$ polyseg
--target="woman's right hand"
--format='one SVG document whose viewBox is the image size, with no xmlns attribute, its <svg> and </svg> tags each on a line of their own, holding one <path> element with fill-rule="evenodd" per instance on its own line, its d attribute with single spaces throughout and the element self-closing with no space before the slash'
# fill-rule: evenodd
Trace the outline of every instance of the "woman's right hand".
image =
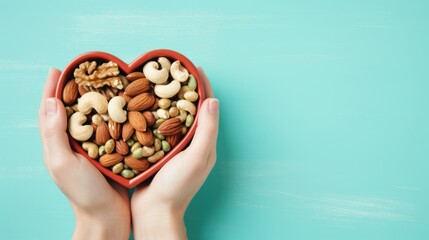
<svg viewBox="0 0 429 240">
<path fill-rule="evenodd" d="M 218 132 L 219 106 L 219 102 L 215 98 L 210 84 L 206 76 L 201 68 L 199 68 L 199 73 L 203 81 L 207 98 L 203 103 L 199 111 L 198 126 L 192 141 L 189 147 L 175 156 L 160 170 L 149 184 L 145 186 L 138 186 L 133 194 L 131 203 L 134 235 L 135 239 L 186 239 L 186 231 L 183 218 L 186 209 L 192 199 L 203 184 L 214 166 L 216 159 L 216 144 Z"/>
</svg>

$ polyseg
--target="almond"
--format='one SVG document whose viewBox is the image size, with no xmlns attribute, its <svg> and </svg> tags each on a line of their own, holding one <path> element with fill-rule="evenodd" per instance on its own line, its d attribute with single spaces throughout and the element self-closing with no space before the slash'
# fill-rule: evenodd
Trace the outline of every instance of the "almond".
<svg viewBox="0 0 429 240">
<path fill-rule="evenodd" d="M 95 123 L 91 122 L 91 126 L 93 127 L 94 131 L 95 133 L 97 129 L 97 127 L 98 127 Z"/>
<path fill-rule="evenodd" d="M 123 125 L 122 132 L 122 140 L 126 141 L 131 138 L 131 137 L 134 133 L 135 129 L 133 128 L 129 122 L 130 121 L 126 121 Z"/>
<path fill-rule="evenodd" d="M 166 136 L 171 135 L 173 135 L 177 133 L 180 133 L 181 131 L 182 126 L 181 125 L 181 120 L 178 118 L 171 118 L 169 119 L 168 119 L 161 124 L 158 129 L 159 133 Z"/>
<path fill-rule="evenodd" d="M 104 155 L 100 157 L 99 161 L 102 166 L 105 167 L 109 167 L 113 166 L 118 163 L 122 161 L 124 158 L 125 157 L 118 153 L 114 153 L 110 154 L 104 154 Z"/>
<path fill-rule="evenodd" d="M 116 152 L 122 155 L 127 155 L 129 151 L 129 147 L 125 141 L 123 140 L 118 140 L 120 141 L 116 141 L 115 148 Z"/>
<path fill-rule="evenodd" d="M 159 108 L 158 101 L 159 103 L 159 99 L 157 97 L 155 101 L 153 104 L 148 110 L 151 111 L 155 111 Z"/>
<path fill-rule="evenodd" d="M 135 158 L 130 155 L 130 156 L 125 157 L 125 164 L 134 169 L 138 171 L 144 171 L 149 168 L 150 164 L 146 159 L 139 159 Z"/>
<path fill-rule="evenodd" d="M 132 127 L 137 130 L 140 131 L 146 131 L 146 127 L 147 127 L 145 118 L 143 114 L 139 112 L 135 111 L 131 111 L 129 112 L 128 113 L 128 120 Z"/>
<path fill-rule="evenodd" d="M 121 91 L 117 94 L 122 97 L 126 100 L 127 104 L 130 100 L 131 102 L 132 97 L 131 97 L 127 95 L 125 95 L 123 91 Z"/>
<path fill-rule="evenodd" d="M 154 137 L 152 131 L 148 130 L 149 131 L 136 131 L 136 137 L 139 143 L 145 146 L 152 146 L 154 143 Z"/>
<path fill-rule="evenodd" d="M 65 86 L 63 92 L 63 101 L 66 105 L 70 105 L 74 103 L 77 99 L 78 95 L 78 86 L 73 78 L 72 80 L 68 81 Z"/>
<path fill-rule="evenodd" d="M 143 111 L 143 114 L 146 120 L 147 125 L 151 127 L 155 122 L 156 121 L 155 117 L 153 113 L 149 111 L 145 111 L 144 113 Z"/>
<path fill-rule="evenodd" d="M 128 85 L 124 92 L 124 94 L 128 96 L 133 97 L 148 91 L 151 89 L 151 83 L 148 79 L 144 78 L 142 78 L 134 81 Z"/>
<path fill-rule="evenodd" d="M 128 110 L 131 111 L 142 111 L 149 108 L 150 107 L 155 103 L 155 98 L 152 94 L 148 93 L 142 93 L 132 98 L 128 104 Z"/>
<path fill-rule="evenodd" d="M 105 144 L 110 138 L 109 129 L 107 125 L 103 120 L 97 127 L 95 138 L 95 143 L 100 146 Z"/>
<path fill-rule="evenodd" d="M 90 92 L 83 87 L 85 86 L 78 86 L 78 91 L 80 96 L 84 95 L 85 93 Z"/>
<path fill-rule="evenodd" d="M 167 142 L 172 146 L 170 147 L 174 147 L 180 142 L 181 138 L 181 133 L 177 133 L 175 134 L 166 136 L 166 138 Z"/>
<path fill-rule="evenodd" d="M 141 78 L 145 78 L 145 76 L 143 72 L 133 72 L 129 74 L 125 77 L 131 82 Z"/>
<path fill-rule="evenodd" d="M 111 138 L 114 138 L 112 139 L 117 140 L 121 135 L 121 124 L 116 122 L 111 119 L 109 119 L 108 123 L 108 127 Z"/>
</svg>

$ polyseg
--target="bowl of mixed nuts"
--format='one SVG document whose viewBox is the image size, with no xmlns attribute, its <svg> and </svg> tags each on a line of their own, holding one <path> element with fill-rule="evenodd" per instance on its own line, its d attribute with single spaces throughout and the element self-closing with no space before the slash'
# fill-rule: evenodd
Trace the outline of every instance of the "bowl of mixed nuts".
<svg viewBox="0 0 429 240">
<path fill-rule="evenodd" d="M 71 147 L 77 152 L 83 155 L 106 176 L 126 187 L 131 188 L 144 181 L 153 175 L 173 157 L 187 146 L 194 135 L 197 123 L 199 109 L 205 97 L 202 84 L 196 68 L 190 60 L 178 52 L 164 49 L 149 51 L 142 55 L 129 65 L 116 57 L 106 52 L 90 52 L 79 56 L 69 63 L 61 74 L 56 91 L 56 97 L 64 103 L 66 110 L 68 122 L 67 130 Z"/>
</svg>

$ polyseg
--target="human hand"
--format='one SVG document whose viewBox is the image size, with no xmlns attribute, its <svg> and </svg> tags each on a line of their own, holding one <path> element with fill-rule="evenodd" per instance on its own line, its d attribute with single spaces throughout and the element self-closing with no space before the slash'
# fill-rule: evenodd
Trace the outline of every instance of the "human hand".
<svg viewBox="0 0 429 240">
<path fill-rule="evenodd" d="M 76 218 L 76 226 L 73 239 L 128 239 L 130 232 L 130 203 L 127 189 L 115 183 L 109 183 L 103 175 L 83 156 L 71 150 L 66 132 L 67 124 L 67 120 L 64 105 L 59 99 L 54 98 L 56 86 L 61 72 L 56 69 L 51 69 L 48 75 L 42 98 L 39 114 L 39 125 L 43 146 L 45 164 L 52 178 L 57 185 L 67 197 L 74 211 Z"/>
<path fill-rule="evenodd" d="M 207 98 L 202 105 L 199 115 L 198 122 L 198 126 L 192 141 L 189 147 L 172 158 L 155 176 L 150 184 L 136 187 L 131 200 L 133 226 L 134 238 L 139 239 L 186 239 L 186 231 L 183 218 L 186 209 L 192 199 L 205 181 L 216 161 L 216 144 L 218 132 L 218 121 L 219 115 L 218 104 L 218 100 L 213 98 L 214 96 L 211 86 L 202 68 L 198 68 L 199 73 L 203 81 Z"/>
</svg>

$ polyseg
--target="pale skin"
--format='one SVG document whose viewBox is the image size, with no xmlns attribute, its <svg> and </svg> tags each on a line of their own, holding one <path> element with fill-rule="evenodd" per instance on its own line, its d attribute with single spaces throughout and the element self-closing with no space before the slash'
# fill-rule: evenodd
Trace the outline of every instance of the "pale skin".
<svg viewBox="0 0 429 240">
<path fill-rule="evenodd" d="M 165 239 L 178 240 L 187 239 L 185 226 L 183 218 L 188 205 L 205 181 L 216 162 L 216 145 L 218 129 L 219 110 L 218 101 L 214 96 L 211 86 L 203 70 L 199 68 L 199 73 L 203 81 L 207 98 L 200 109 L 198 126 L 194 137 L 189 147 L 170 160 L 155 176 L 150 183 L 146 182 L 136 187 L 131 199 L 128 194 L 128 190 L 116 183 L 109 181 L 83 156 L 73 151 L 70 147 L 66 131 L 67 121 L 64 106 L 60 100 L 54 98 L 56 85 L 61 72 L 56 69 L 51 69 L 48 75 L 42 98 L 39 114 L 39 125 L 43 146 L 45 164 L 53 180 L 69 200 L 76 217 L 76 225 L 72 239 L 128 239 L 132 228 L 134 239 Z"/>
</svg>

